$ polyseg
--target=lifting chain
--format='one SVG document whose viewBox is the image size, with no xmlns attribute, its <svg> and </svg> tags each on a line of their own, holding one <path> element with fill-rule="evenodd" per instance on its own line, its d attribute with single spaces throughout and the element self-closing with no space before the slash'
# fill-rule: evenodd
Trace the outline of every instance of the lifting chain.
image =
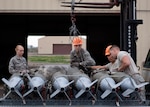
<svg viewBox="0 0 150 107">
<path fill-rule="evenodd" d="M 72 25 L 69 29 L 70 32 L 70 36 L 76 36 L 81 35 L 75 24 L 76 20 L 75 16 L 74 11 L 75 0 L 72 0 L 71 9 L 71 15 L 70 13 Z"/>
</svg>

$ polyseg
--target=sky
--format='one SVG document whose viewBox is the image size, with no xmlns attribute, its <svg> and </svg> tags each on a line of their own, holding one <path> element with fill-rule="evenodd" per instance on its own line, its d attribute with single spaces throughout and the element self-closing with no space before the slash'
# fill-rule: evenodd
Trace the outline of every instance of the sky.
<svg viewBox="0 0 150 107">
<path fill-rule="evenodd" d="M 43 37 L 45 36 L 28 36 L 28 46 L 32 46 L 31 45 L 34 47 L 38 47 L 38 39 L 42 38 Z"/>
</svg>

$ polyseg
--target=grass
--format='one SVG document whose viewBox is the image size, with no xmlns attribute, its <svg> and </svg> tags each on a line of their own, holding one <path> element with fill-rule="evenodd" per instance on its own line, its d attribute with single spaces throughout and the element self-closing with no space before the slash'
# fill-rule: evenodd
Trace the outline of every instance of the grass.
<svg viewBox="0 0 150 107">
<path fill-rule="evenodd" d="M 28 60 L 31 62 L 35 62 L 38 63 L 38 62 L 43 63 L 41 62 L 46 63 L 58 63 L 69 64 L 70 60 L 70 56 L 56 55 L 55 57 L 54 55 L 48 56 L 41 56 L 37 55 L 39 56 L 28 56 Z"/>
</svg>

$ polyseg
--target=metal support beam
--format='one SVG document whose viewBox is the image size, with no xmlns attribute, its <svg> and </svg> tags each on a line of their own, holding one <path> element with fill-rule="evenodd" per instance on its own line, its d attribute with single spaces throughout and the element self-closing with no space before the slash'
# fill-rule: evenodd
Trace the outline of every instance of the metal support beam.
<svg viewBox="0 0 150 107">
<path fill-rule="evenodd" d="M 121 7 L 121 12 L 120 16 L 121 14 L 120 22 L 121 26 L 120 24 L 121 27 L 120 32 L 120 46 L 122 50 L 128 51 L 131 55 L 135 62 L 135 64 L 137 60 L 136 57 L 136 53 L 137 55 L 136 50 L 137 52 L 136 47 L 136 41 L 138 40 L 137 33 L 137 26 L 138 24 L 142 24 L 144 22 L 141 20 L 137 20 L 136 15 L 136 0 L 122 0 Z"/>
</svg>

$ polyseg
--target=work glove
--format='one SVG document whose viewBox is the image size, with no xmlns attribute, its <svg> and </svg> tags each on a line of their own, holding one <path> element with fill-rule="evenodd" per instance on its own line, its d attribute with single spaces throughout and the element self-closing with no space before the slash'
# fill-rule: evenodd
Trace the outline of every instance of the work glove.
<svg viewBox="0 0 150 107">
<path fill-rule="evenodd" d="M 86 66 L 87 69 L 92 70 L 91 66 Z"/>
<path fill-rule="evenodd" d="M 90 74 L 91 72 L 90 68 L 89 70 L 87 66 L 83 66 L 82 64 L 79 64 L 79 69 L 82 69 L 83 70 L 85 74 Z"/>
</svg>

